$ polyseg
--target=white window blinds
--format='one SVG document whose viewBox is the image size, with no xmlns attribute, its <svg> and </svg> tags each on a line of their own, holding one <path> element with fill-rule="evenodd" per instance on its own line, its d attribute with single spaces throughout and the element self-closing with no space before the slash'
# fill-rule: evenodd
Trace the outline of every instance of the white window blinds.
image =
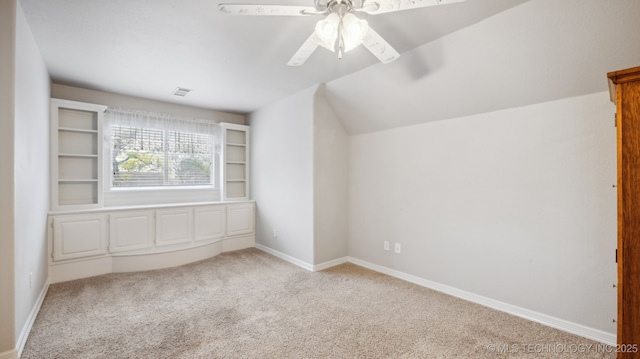
<svg viewBox="0 0 640 359">
<path fill-rule="evenodd" d="M 105 114 L 105 142 L 109 147 L 109 161 L 111 165 L 111 188 L 198 186 L 214 186 L 216 173 L 216 159 L 219 155 L 220 143 L 220 127 L 218 123 L 209 120 L 189 119 L 166 115 L 137 111 L 109 108 Z"/>
</svg>

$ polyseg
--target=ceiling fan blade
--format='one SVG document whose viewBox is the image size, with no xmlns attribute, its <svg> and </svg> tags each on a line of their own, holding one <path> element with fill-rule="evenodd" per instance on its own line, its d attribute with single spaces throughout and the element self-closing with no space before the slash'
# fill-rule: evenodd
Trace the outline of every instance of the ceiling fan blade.
<svg viewBox="0 0 640 359">
<path fill-rule="evenodd" d="M 400 56 L 398 52 L 390 45 L 376 32 L 372 29 L 370 27 L 363 40 L 363 45 L 383 63 L 386 64 L 395 60 Z"/>
<path fill-rule="evenodd" d="M 320 41 L 318 40 L 317 36 L 314 32 L 302 45 L 296 52 L 292 57 L 287 64 L 289 66 L 300 66 L 304 64 L 307 60 L 320 45 Z"/>
<path fill-rule="evenodd" d="M 362 11 L 374 15 L 385 13 L 417 8 L 440 5 L 443 5 L 462 2 L 466 0 L 366 0 L 362 6 Z"/>
<path fill-rule="evenodd" d="M 318 12 L 314 7 L 302 6 L 271 5 L 227 4 L 219 4 L 219 11 L 226 14 L 239 15 L 250 15 L 285 16 L 305 16 L 317 14 L 322 14 L 325 12 Z"/>
</svg>

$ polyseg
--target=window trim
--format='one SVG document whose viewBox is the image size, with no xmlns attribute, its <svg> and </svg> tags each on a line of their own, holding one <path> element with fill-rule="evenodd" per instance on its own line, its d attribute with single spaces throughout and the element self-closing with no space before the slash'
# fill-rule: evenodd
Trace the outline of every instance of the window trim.
<svg viewBox="0 0 640 359">
<path fill-rule="evenodd" d="M 217 189 L 217 183 L 216 179 L 221 169 L 217 167 L 218 162 L 216 157 L 219 157 L 215 150 L 216 145 L 214 136 L 211 134 L 204 134 L 210 137 L 211 142 L 210 146 L 211 154 L 211 162 L 209 178 L 210 184 L 180 185 L 174 185 L 168 184 L 164 185 L 144 186 L 113 186 L 114 179 L 113 156 L 113 148 L 111 140 L 111 128 L 108 128 L 109 134 L 107 134 L 109 141 L 108 146 L 109 150 L 107 154 L 108 158 L 105 155 L 105 160 L 108 160 L 109 164 L 108 169 L 109 177 L 108 184 L 109 190 L 120 190 L 124 189 L 131 190 L 143 190 L 148 188 L 155 189 L 159 189 L 187 188 L 191 187 L 196 188 L 204 188 Z M 168 142 L 169 132 L 182 132 L 174 129 L 154 129 L 157 131 L 162 131 L 163 133 L 164 159 L 166 164 L 168 156 L 168 152 L 166 148 Z M 164 183 L 168 180 L 169 166 L 163 166 L 162 173 Z M 192 133 L 201 135 L 203 134 L 194 132 Z M 184 131 L 181 133 L 190 133 Z M 125 127 L 123 125 L 118 126 Z"/>
<path fill-rule="evenodd" d="M 106 196 L 105 205 L 110 205 L 106 202 L 114 202 L 120 205 L 127 203 L 132 205 L 141 204 L 140 195 L 155 193 L 159 195 L 166 193 L 166 200 L 154 198 L 141 201 L 150 203 L 161 202 L 174 202 L 182 194 L 188 197 L 187 202 L 196 201 L 192 197 L 198 193 L 204 194 L 208 201 L 221 201 L 221 181 L 220 177 L 222 172 L 221 163 L 221 148 L 223 139 L 218 132 L 212 131 L 211 162 L 211 184 L 201 185 L 176 185 L 154 186 L 124 187 L 114 187 L 112 161 L 111 121 L 106 120 L 103 125 L 103 173 L 108 174 L 103 179 L 103 191 Z M 216 131 L 220 131 L 218 122 L 211 120 L 190 119 L 177 116 L 150 113 L 151 116 L 156 116 L 166 121 L 182 121 L 189 120 L 210 122 L 213 128 L 218 127 Z M 133 110 L 108 108 L 107 112 L 112 111 L 135 113 L 140 111 Z M 170 124 L 169 128 L 156 128 L 165 131 L 181 131 Z M 132 195 L 131 200 L 124 195 Z M 194 133 L 202 133 L 195 130 Z M 123 126 L 127 124 L 117 124 Z"/>
</svg>

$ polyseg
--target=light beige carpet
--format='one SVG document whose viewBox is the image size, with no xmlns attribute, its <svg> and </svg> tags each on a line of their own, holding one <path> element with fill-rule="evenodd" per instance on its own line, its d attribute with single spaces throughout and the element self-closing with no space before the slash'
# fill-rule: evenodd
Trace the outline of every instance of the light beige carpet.
<svg viewBox="0 0 640 359">
<path fill-rule="evenodd" d="M 341 265 L 322 272 L 311 273 L 254 248 L 223 254 L 207 260 L 175 268 L 146 272 L 113 274 L 51 285 L 23 352 L 22 359 L 41 358 L 369 358 L 406 358 L 589 357 L 614 358 L 614 354 L 597 350 L 594 342 L 449 296 L 350 264 Z"/>
</svg>

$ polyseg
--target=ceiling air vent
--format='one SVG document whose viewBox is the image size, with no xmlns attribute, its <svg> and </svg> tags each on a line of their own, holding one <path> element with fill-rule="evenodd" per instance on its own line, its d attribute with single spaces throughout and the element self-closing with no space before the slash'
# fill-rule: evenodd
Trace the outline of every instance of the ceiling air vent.
<svg viewBox="0 0 640 359">
<path fill-rule="evenodd" d="M 190 89 L 178 87 L 177 87 L 173 92 L 172 94 L 176 96 L 184 97 L 185 96 L 194 90 Z"/>
</svg>

